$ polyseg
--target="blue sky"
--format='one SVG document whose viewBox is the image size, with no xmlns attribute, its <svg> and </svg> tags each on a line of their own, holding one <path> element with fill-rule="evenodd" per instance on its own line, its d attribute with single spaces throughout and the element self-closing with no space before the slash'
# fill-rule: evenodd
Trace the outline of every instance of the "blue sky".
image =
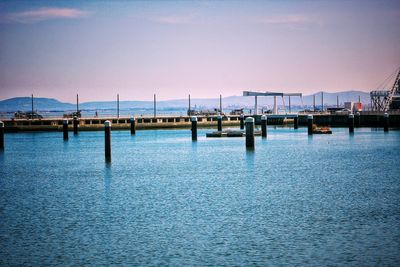
<svg viewBox="0 0 400 267">
<path fill-rule="evenodd" d="M 157 93 L 159 99 L 185 98 L 189 92 L 195 98 L 217 97 L 220 93 L 224 95 L 240 95 L 243 90 L 262 90 L 311 93 L 316 91 L 373 90 L 400 65 L 400 1 L 220 1 L 216 2 L 192 1 L 145 1 L 110 1 L 4 1 L 0 3 L 0 99 L 18 96 L 28 96 L 32 93 L 42 97 L 52 97 L 65 101 L 73 101 L 76 93 L 80 94 L 81 101 L 114 99 L 116 94 L 120 94 L 122 100 L 151 100 L 153 93 Z"/>
</svg>

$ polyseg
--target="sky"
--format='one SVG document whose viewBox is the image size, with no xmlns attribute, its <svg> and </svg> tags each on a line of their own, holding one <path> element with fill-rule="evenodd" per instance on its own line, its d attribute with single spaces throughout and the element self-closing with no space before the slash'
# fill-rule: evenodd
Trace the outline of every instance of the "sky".
<svg viewBox="0 0 400 267">
<path fill-rule="evenodd" d="M 400 1 L 282 1 L 61 1 L 0 1 L 0 99 L 22 96 L 52 97 L 65 102 L 73 102 L 78 92 L 81 101 L 98 101 L 115 99 L 118 92 L 121 100 L 152 100 L 154 92 L 160 100 L 187 98 L 189 92 L 193 98 L 214 98 L 220 96 L 241 95 L 243 90 L 314 93 L 319 91 L 334 92 L 350 90 L 372 91 L 378 88 L 400 65 Z"/>
</svg>

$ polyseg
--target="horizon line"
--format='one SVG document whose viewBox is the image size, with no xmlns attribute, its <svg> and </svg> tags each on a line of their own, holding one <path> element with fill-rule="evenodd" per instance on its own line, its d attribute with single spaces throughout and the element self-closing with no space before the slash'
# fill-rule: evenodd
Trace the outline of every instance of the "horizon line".
<svg viewBox="0 0 400 267">
<path fill-rule="evenodd" d="M 372 91 L 354 90 L 350 90 L 346 91 L 330 92 L 322 91 L 318 91 L 313 93 L 303 94 L 303 97 L 310 96 L 322 93 L 327 94 L 336 94 L 354 92 L 368 93 L 368 94 Z M 31 98 L 32 96 L 33 95 L 33 98 L 37 98 L 54 99 L 62 103 L 72 104 L 76 104 L 76 102 L 70 103 L 72 102 L 63 102 L 57 98 L 53 97 L 39 96 L 35 96 L 35 94 L 30 94 L 32 95 L 26 96 L 17 96 L 9 98 L 4 98 L 0 99 L 0 101 L 11 100 L 9 99 L 20 98 Z M 187 94 L 186 98 L 176 98 L 160 99 L 162 100 L 157 99 L 157 102 L 170 101 L 187 100 L 190 94 Z M 133 99 L 131 100 L 121 100 L 118 102 L 129 102 L 133 101 L 148 102 L 153 102 L 153 99 L 145 100 L 139 99 L 137 100 Z M 108 102 L 117 101 L 115 100 L 90 100 L 88 101 L 79 102 L 79 103 L 98 102 Z M 219 95 L 215 97 L 197 97 L 193 98 L 191 97 L 192 100 L 201 99 L 203 100 L 208 99 L 219 99 Z M 222 96 L 222 99 L 232 97 L 248 97 L 250 96 L 236 95 Z M 263 91 L 257 90 L 254 92 L 265 92 L 267 91 Z M 117 93 L 115 96 L 115 98 L 118 94 L 120 98 L 122 96 L 121 95 Z M 157 96 L 157 93 L 154 94 Z M 75 95 L 79 95 L 79 92 L 78 94 Z"/>
</svg>

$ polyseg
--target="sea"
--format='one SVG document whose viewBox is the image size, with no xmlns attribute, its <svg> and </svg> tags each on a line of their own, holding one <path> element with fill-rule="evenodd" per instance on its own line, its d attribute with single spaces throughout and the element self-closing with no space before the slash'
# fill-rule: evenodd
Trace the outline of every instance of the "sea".
<svg viewBox="0 0 400 267">
<path fill-rule="evenodd" d="M 112 131 L 112 161 L 107 163 L 104 156 L 104 131 L 81 132 L 77 135 L 69 134 L 69 141 L 63 141 L 62 132 L 5 133 L 5 149 L 0 152 L 0 266 L 107 266 L 114 265 L 139 266 L 399 266 L 400 255 L 400 130 L 384 133 L 382 129 L 368 128 L 357 128 L 352 136 L 346 128 L 332 128 L 333 134 L 308 136 L 306 128 L 278 127 L 270 126 L 266 140 L 256 136 L 254 150 L 246 149 L 244 138 L 206 138 L 205 134 L 214 129 L 198 129 L 198 142 L 192 142 L 190 130 L 139 130 L 134 136 L 128 131 Z"/>
</svg>

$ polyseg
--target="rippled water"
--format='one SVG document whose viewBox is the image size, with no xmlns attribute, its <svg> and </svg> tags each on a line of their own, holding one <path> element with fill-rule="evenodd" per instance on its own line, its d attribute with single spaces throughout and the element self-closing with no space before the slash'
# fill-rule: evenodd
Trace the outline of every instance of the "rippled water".
<svg viewBox="0 0 400 267">
<path fill-rule="evenodd" d="M 257 138 L 255 152 L 246 151 L 243 138 L 205 139 L 205 130 L 199 130 L 199 141 L 192 144 L 189 130 L 157 130 L 139 131 L 132 138 L 128 131 L 113 131 L 112 136 L 113 164 L 104 164 L 104 132 L 81 132 L 78 137 L 71 134 L 69 142 L 63 142 L 61 133 L 23 133 L 6 135 L 6 150 L 0 154 L 0 265 L 106 265 L 110 264 L 187 266 L 228 265 L 395 265 L 400 262 L 400 131 L 383 132 L 379 129 L 356 129 L 355 136 L 349 136 L 347 129 L 334 129 L 334 134 L 308 137 L 305 129 L 269 128 L 268 140 Z"/>
</svg>

